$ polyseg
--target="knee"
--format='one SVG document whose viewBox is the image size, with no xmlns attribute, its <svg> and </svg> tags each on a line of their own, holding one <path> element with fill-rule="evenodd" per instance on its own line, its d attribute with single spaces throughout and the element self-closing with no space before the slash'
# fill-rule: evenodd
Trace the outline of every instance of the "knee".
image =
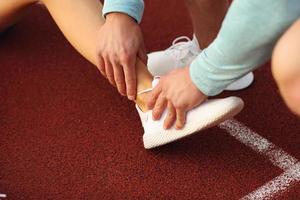
<svg viewBox="0 0 300 200">
<path fill-rule="evenodd" d="M 280 38 L 275 47 L 273 52 L 272 59 L 272 73 L 275 79 L 275 80 L 279 85 L 284 84 L 293 76 L 296 70 L 299 69 L 300 65 L 300 53 L 299 55 L 300 49 L 300 37 L 299 39 L 298 34 L 299 33 L 300 35 L 300 20 L 299 22 L 299 29 L 297 34 L 293 31 L 293 27 L 292 27 Z"/>
<path fill-rule="evenodd" d="M 300 49 L 300 40 L 299 36 L 300 32 L 300 20 L 291 26 L 288 30 L 280 39 L 276 45 L 273 53 L 272 60 L 272 73 L 275 80 L 277 84 L 281 94 L 285 102 L 292 111 L 300 116 L 300 53 L 299 55 Z"/>
</svg>

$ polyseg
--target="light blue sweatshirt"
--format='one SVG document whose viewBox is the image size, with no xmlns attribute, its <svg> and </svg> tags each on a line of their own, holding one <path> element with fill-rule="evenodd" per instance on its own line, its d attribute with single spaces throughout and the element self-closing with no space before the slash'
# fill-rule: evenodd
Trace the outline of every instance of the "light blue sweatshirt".
<svg viewBox="0 0 300 200">
<path fill-rule="evenodd" d="M 300 17 L 300 0 L 234 0 L 224 20 L 220 31 L 216 39 L 205 49 L 201 53 L 192 63 L 190 67 L 190 71 L 191 79 L 202 92 L 210 97 L 220 93 L 231 83 L 237 80 L 263 63 L 270 58 L 273 49 L 276 42 L 286 29 L 295 21 Z M 134 17 L 139 23 L 143 13 L 143 9 L 138 13 L 129 13 L 130 10 L 137 10 L 144 6 L 142 1 L 138 0 L 106 0 L 104 7 L 104 14 L 107 14 L 106 10 L 114 11 L 113 1 L 121 7 L 121 1 L 124 8 L 127 7 L 127 9 L 124 13 Z M 133 8 L 129 9 L 130 5 Z"/>
<path fill-rule="evenodd" d="M 104 17 L 107 13 L 116 12 L 124 13 L 132 17 L 139 23 L 141 22 L 142 17 L 144 10 L 144 1 L 142 0 L 104 0 L 103 10 L 102 12 Z"/>
</svg>

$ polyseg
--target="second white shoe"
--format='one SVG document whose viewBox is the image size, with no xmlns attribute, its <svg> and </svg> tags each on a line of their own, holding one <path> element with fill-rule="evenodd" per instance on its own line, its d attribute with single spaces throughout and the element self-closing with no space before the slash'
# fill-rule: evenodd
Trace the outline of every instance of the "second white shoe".
<svg viewBox="0 0 300 200">
<path fill-rule="evenodd" d="M 153 52 L 148 55 L 148 64 L 147 62 L 148 69 L 153 76 L 161 76 L 166 74 L 170 71 L 175 68 L 189 66 L 196 57 L 202 52 L 197 39 L 194 34 L 193 40 L 185 36 L 182 36 L 175 39 L 172 44 L 168 49 L 161 51 Z M 252 72 L 250 72 L 243 77 L 229 85 L 226 90 L 232 91 L 244 89 L 251 85 L 254 79 L 254 76 Z"/>
</svg>

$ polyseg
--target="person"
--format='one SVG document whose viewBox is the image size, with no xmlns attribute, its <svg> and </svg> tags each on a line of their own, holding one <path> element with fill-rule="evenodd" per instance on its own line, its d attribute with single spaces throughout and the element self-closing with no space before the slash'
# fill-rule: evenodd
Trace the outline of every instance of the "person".
<svg viewBox="0 0 300 200">
<path fill-rule="evenodd" d="M 200 0 L 186 0 L 185 3 L 191 18 L 192 23 L 194 32 L 192 40 L 186 36 L 182 36 L 177 38 L 173 41 L 171 46 L 165 50 L 161 51 L 153 52 L 148 55 L 148 61 L 147 63 L 148 69 L 153 76 L 161 76 L 166 74 L 173 69 L 182 67 L 189 66 L 194 59 L 199 55 L 202 50 L 208 47 L 210 43 L 214 40 L 218 33 L 225 15 L 228 9 L 229 5 L 229 1 L 227 0 L 212 1 Z M 244 89 L 251 85 L 253 81 L 254 77 L 253 73 L 249 71 L 249 73 L 229 85 L 224 89 L 230 91 L 234 91 Z"/>
<path fill-rule="evenodd" d="M 232 4 L 223 22 L 221 29 L 216 38 L 207 48 L 203 50 L 190 66 L 174 70 L 170 73 L 163 77 L 157 87 L 153 90 L 149 105 L 153 110 L 154 118 L 159 119 L 168 102 L 178 105 L 181 111 L 183 122 L 185 117 L 186 112 L 202 102 L 208 96 L 214 96 L 221 93 L 229 84 L 255 69 L 271 57 L 274 47 L 275 49 L 272 58 L 272 71 L 282 96 L 289 108 L 295 113 L 300 115 L 300 66 L 299 45 L 300 39 L 299 35 L 300 19 L 300 5 L 297 0 L 277 1 L 267 0 L 263 1 L 257 0 L 235 0 Z M 176 88 L 171 84 L 175 79 L 177 84 Z"/>
<path fill-rule="evenodd" d="M 0 31 L 3 31 L 18 21 L 30 6 L 42 2 L 50 13 L 56 23 L 67 39 L 77 51 L 98 68 L 104 77 L 106 77 L 111 84 L 115 85 L 120 93 L 135 101 L 137 110 L 140 116 L 144 130 L 143 140 L 145 148 L 153 148 L 174 141 L 215 125 L 239 113 L 243 107 L 243 102 L 240 98 L 234 97 L 229 97 L 222 99 L 207 100 L 200 106 L 196 106 L 191 110 L 187 116 L 187 123 L 183 124 L 177 119 L 175 126 L 169 126 L 170 121 L 175 122 L 174 115 L 167 114 L 160 120 L 152 120 L 152 111 L 147 108 L 147 101 L 153 88 L 161 81 L 158 79 L 154 79 L 144 63 L 146 63 L 146 54 L 143 43 L 141 30 L 136 20 L 136 18 L 122 12 L 111 12 L 107 6 L 103 9 L 103 15 L 105 18 L 101 16 L 102 4 L 97 0 L 81 0 L 77 1 L 67 0 L 44 0 L 40 1 L 36 0 L 11 0 L 13 1 L 0 0 Z M 141 7 L 135 7 L 136 0 L 123 4 L 122 0 L 122 6 L 117 8 L 128 9 L 135 12 L 136 14 L 144 9 Z M 169 104 L 170 109 L 175 112 L 174 105 Z M 198 96 L 202 97 L 202 93 L 199 91 Z M 138 51 L 132 51 L 133 48 Z"/>
</svg>

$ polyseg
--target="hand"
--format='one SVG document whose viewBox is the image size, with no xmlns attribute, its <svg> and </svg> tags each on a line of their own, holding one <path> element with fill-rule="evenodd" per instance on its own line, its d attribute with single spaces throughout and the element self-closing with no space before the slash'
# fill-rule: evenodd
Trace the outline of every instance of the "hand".
<svg viewBox="0 0 300 200">
<path fill-rule="evenodd" d="M 189 72 L 189 66 L 184 68 L 178 69 L 172 71 L 165 76 L 160 78 L 158 85 L 152 90 L 148 104 L 149 109 L 153 109 L 153 119 L 156 120 L 160 119 L 165 109 L 167 108 L 168 113 L 164 122 L 164 128 L 167 129 L 171 127 L 176 120 L 175 128 L 179 129 L 183 128 L 186 120 L 186 116 L 187 112 L 202 103 L 207 97 L 195 86 L 190 77 Z"/>
<path fill-rule="evenodd" d="M 112 85 L 116 86 L 118 90 L 121 95 L 126 96 L 131 100 L 134 100 L 136 96 L 136 72 L 135 68 L 136 62 L 136 55 L 140 58 L 142 62 L 147 63 L 147 55 L 146 53 L 141 30 L 139 26 L 134 19 L 129 16 L 125 14 L 119 13 L 111 13 L 106 16 L 106 21 L 104 25 L 100 28 L 98 35 L 97 51 L 98 59 L 98 67 L 103 76 L 107 78 Z"/>
</svg>

